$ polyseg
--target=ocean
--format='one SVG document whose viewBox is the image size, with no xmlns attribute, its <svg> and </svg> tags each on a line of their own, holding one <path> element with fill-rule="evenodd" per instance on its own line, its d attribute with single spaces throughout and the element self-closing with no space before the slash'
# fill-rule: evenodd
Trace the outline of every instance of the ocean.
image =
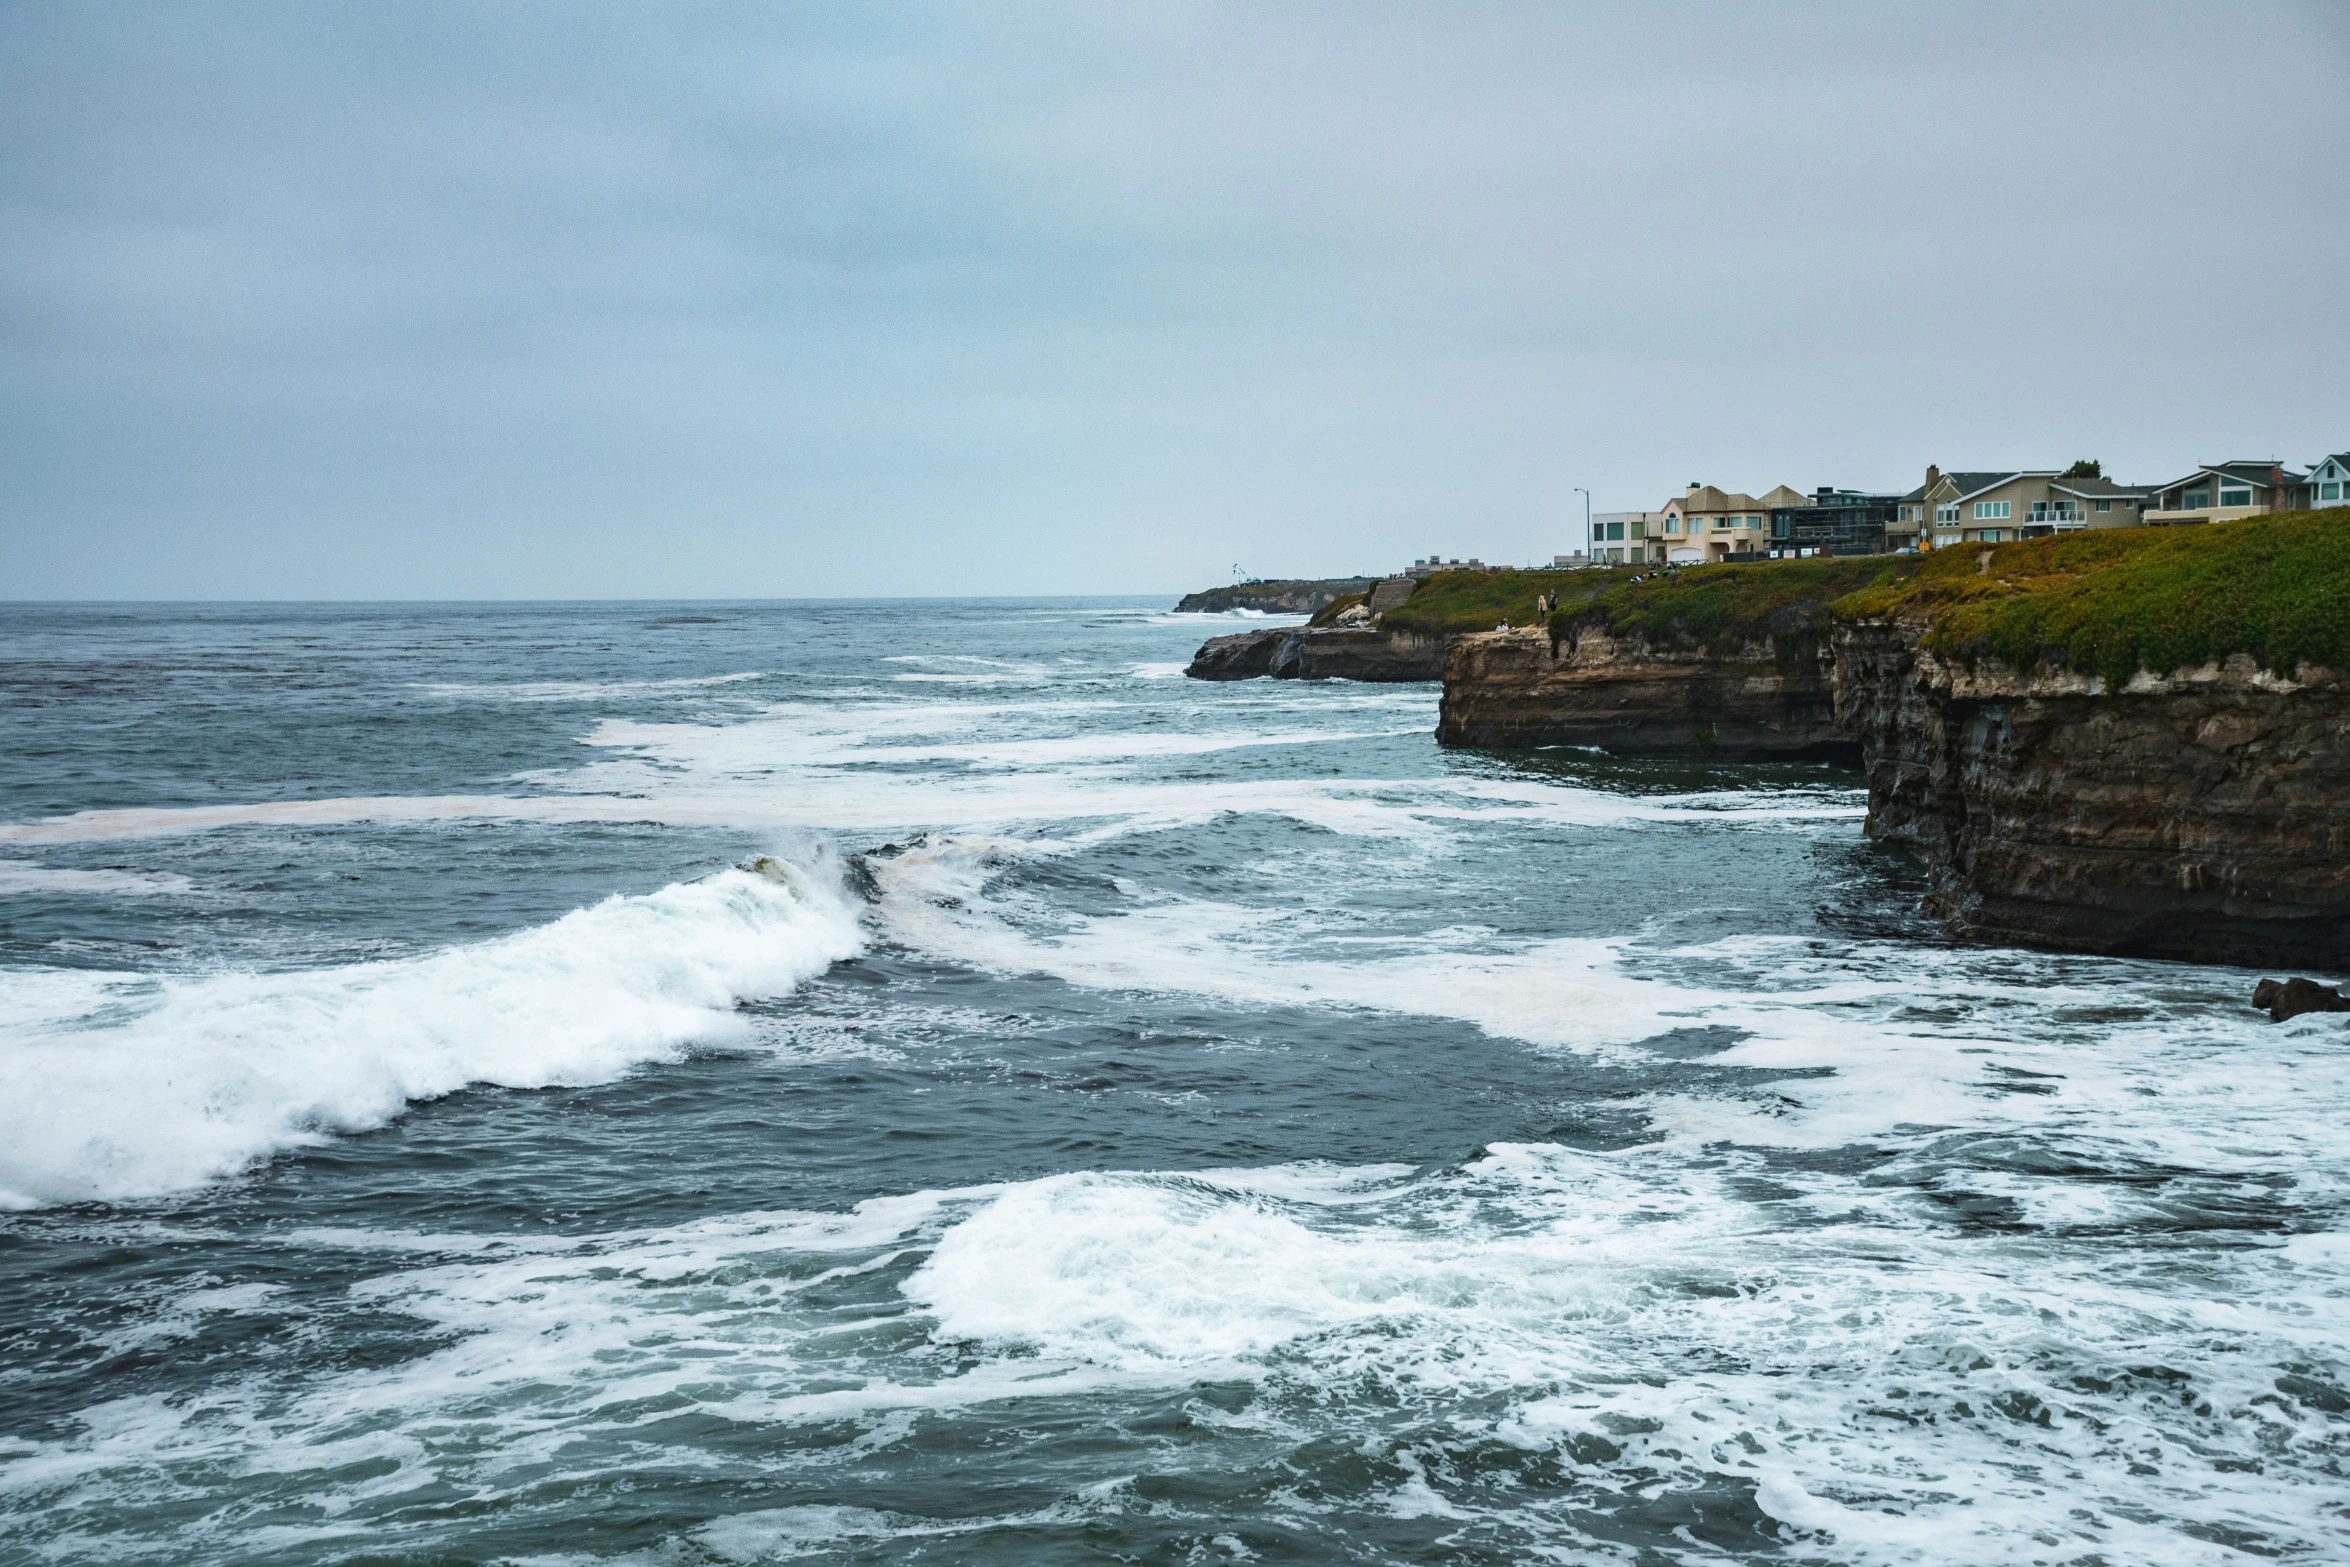
<svg viewBox="0 0 2350 1567">
<path fill-rule="evenodd" d="M 1181 679 L 1202 638 L 1249 624 L 1130 598 L 1042 602 L 0 607 L 0 1561 L 35 1563 L 1795 1563 L 2218 1563 L 2350 1560 L 2350 1039 L 2336 1016 L 2272 1025 L 2245 1004 L 2255 972 L 1952 945 L 1920 911 L 1918 865 L 1864 838 L 1860 780 L 1826 767 L 1637 765 L 1569 749 L 1505 756 L 1439 750 L 1434 687 Z"/>
</svg>

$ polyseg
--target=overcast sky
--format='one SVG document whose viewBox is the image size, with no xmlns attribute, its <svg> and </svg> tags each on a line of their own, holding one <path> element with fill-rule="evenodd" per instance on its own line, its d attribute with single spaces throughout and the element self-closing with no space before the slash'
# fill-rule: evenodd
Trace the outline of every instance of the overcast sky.
<svg viewBox="0 0 2350 1567">
<path fill-rule="evenodd" d="M 0 598 L 788 596 L 1162 591 L 1261 576 L 1391 570 L 1426 552 L 1526 563 L 1578 542 L 1585 485 L 1601 510 L 1655 507 L 1686 484 L 1909 489 L 1926 467 L 2050 466 L 2093 455 L 2117 478 L 2158 482 L 2205 461 L 2350 449 L 2350 4 L 1897 5 L 1133 4 L 38 3 L 0 0 Z"/>
</svg>

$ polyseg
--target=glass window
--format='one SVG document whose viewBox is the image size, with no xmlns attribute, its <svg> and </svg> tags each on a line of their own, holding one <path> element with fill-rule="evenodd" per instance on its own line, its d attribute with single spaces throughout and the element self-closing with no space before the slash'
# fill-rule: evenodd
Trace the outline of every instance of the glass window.
<svg viewBox="0 0 2350 1567">
<path fill-rule="evenodd" d="M 1665 530 L 1668 535 L 1677 535 L 1682 532 L 1680 516 L 1675 515 L 1666 517 Z"/>
<path fill-rule="evenodd" d="M 1977 502 L 1974 506 L 1974 515 L 1977 520 L 1994 519 L 2003 519 L 2009 516 L 2011 511 L 2011 502 Z"/>
<path fill-rule="evenodd" d="M 2320 498 L 2327 500 L 2341 499 L 2342 485 L 2339 481 L 2323 483 L 2320 487 Z"/>
<path fill-rule="evenodd" d="M 1936 521 L 1941 522 L 1955 522 L 1959 520 L 1959 507 L 1955 504 L 1947 504 L 1936 507 Z"/>
<path fill-rule="evenodd" d="M 1981 542 L 1988 543 L 1997 543 L 2002 542 L 2002 530 L 1994 528 L 1980 530 L 1979 537 Z"/>
<path fill-rule="evenodd" d="M 2181 502 L 2182 509 L 2195 510 L 2208 508 L 2210 503 L 2210 491 L 2206 489 L 2186 491 Z"/>
<path fill-rule="evenodd" d="M 2252 504 L 2251 492 L 2248 488 L 2240 489 L 2229 489 L 2223 488 L 2220 492 L 2220 506 L 2247 506 Z"/>
</svg>

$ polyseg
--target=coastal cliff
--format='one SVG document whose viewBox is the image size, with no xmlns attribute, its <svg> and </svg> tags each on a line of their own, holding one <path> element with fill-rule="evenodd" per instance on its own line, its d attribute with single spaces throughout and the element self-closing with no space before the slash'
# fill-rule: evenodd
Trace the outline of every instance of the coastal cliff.
<svg viewBox="0 0 2350 1567">
<path fill-rule="evenodd" d="M 2084 951 L 2335 968 L 2350 966 L 2350 689 L 2336 671 L 2305 666 L 2280 679 L 2245 654 L 2160 678 L 2141 674 L 2117 692 L 2102 691 L 2096 677 L 2042 668 L 2028 673 L 1987 658 L 1971 667 L 1924 649 L 1917 624 L 1862 623 L 1839 629 L 1836 646 L 1836 717 L 1859 739 L 1869 786 L 1869 834 L 1918 849 L 1930 871 L 1929 905 L 1958 936 Z"/>
<path fill-rule="evenodd" d="M 1802 760 L 1860 762 L 1858 743 L 1836 726 L 1832 653 L 1827 640 L 1806 628 L 1739 642 L 1728 648 L 1657 645 L 1638 635 L 1617 637 L 1598 624 L 1551 631 L 1535 628 L 1463 637 L 1449 651 L 1437 737 L 1446 746 L 1509 748 L 1574 745 L 1651 758 L 1729 761 Z"/>
<path fill-rule="evenodd" d="M 1546 629 L 1461 636 L 1449 653 L 1439 741 L 1451 746 L 1593 745 L 1627 757 L 1856 760 L 1866 773 L 1871 835 L 1916 849 L 1930 873 L 1929 905 L 1955 935 L 2070 950 L 2350 968 L 2350 651 L 2350 507 L 2204 528 L 2111 530 L 1892 562 L 1790 562 L 1700 569 L 1655 582 L 1602 584 L 1570 602 Z"/>
</svg>

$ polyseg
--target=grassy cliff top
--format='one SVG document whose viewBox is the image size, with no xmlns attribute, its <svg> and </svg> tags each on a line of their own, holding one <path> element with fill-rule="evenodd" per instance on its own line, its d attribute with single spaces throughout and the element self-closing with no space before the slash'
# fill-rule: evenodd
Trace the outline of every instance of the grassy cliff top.
<svg viewBox="0 0 2350 1567">
<path fill-rule="evenodd" d="M 2350 506 L 2205 525 L 2094 530 L 1994 546 L 1964 545 L 1921 556 L 1872 556 L 1684 567 L 1634 583 L 1635 568 L 1560 572 L 1448 572 L 1425 578 L 1407 603 L 1384 614 L 1383 627 L 1430 633 L 1461 633 L 1537 623 L 1536 594 L 1559 594 L 1555 628 L 1598 622 L 1616 636 L 1638 635 L 1656 644 L 1719 648 L 1804 632 L 1834 618 L 1893 617 L 1927 623 L 1926 645 L 1944 656 L 1997 658 L 2022 669 L 2048 663 L 2099 676 L 2116 688 L 2142 669 L 2164 674 L 2246 653 L 2285 676 L 2304 663 L 2350 670 Z"/>
<path fill-rule="evenodd" d="M 1632 568 L 1565 572 L 1529 571 L 1447 571 L 1423 577 L 1408 602 L 1383 614 L 1381 627 L 1431 634 L 1489 631 L 1505 620 L 1514 626 L 1539 623 L 1535 602 L 1538 594 L 1559 593 L 1563 605 L 1573 604 L 1609 581 L 1620 581 L 1632 574 Z"/>
<path fill-rule="evenodd" d="M 2046 662 L 2100 676 L 2113 689 L 2142 669 L 2162 675 L 2248 653 L 2277 674 L 2290 675 L 2302 662 L 2350 670 L 2350 506 L 2215 524 L 2087 531 L 2013 544 L 1949 548 L 1927 557 L 1911 577 L 1854 591 L 1831 607 L 1842 616 L 1890 616 L 1927 621 L 1926 646 L 1947 657 L 1994 657 L 2022 669 Z"/>
<path fill-rule="evenodd" d="M 1382 626 L 1426 632 L 1487 631 L 1505 619 L 1515 626 L 1541 623 L 1533 601 L 1539 593 L 1557 593 L 1560 603 L 1556 624 L 1597 619 L 1616 635 L 1638 635 L 1660 644 L 1685 643 L 1730 646 L 1807 625 L 1833 600 L 1916 572 L 1918 558 L 1877 556 L 1679 567 L 1674 573 L 1632 582 L 1640 568 L 1594 569 L 1572 572 L 1446 573 L 1428 577 L 1405 605 L 1385 613 Z"/>
</svg>

